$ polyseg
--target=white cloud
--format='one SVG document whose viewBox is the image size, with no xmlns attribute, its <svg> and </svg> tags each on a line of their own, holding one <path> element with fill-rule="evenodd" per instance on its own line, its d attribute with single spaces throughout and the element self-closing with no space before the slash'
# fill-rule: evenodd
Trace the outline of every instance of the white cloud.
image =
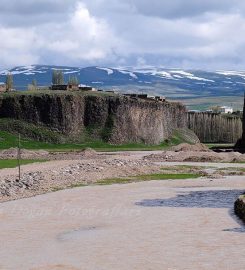
<svg viewBox="0 0 245 270">
<path fill-rule="evenodd" d="M 111 49 L 119 43 L 121 43 L 119 39 L 115 37 L 108 24 L 102 19 L 98 19 L 92 16 L 84 4 L 78 3 L 73 13 L 70 14 L 67 21 L 56 23 L 52 22 L 40 26 L 17 28 L 9 27 L 7 28 L 1 27 L 0 30 L 1 39 L 3 40 L 0 44 L 0 50 L 5 53 L 0 55 L 0 61 L 3 66 L 39 63 L 40 54 L 46 54 L 53 63 L 62 64 L 62 62 L 69 62 L 73 64 L 79 64 L 82 60 L 91 61 L 104 59 L 111 54 Z"/>
<path fill-rule="evenodd" d="M 18 65 L 27 65 L 33 63 L 39 62 L 39 56 L 33 52 L 33 47 L 37 41 L 37 37 L 35 33 L 32 29 L 23 29 L 13 28 L 7 29 L 0 26 L 0 38 L 1 36 L 0 49 L 1 52 L 0 57 L 0 62 L 3 67 L 6 67 Z"/>
<path fill-rule="evenodd" d="M 8 1 L 0 0 L 1 7 L 0 14 L 0 33 L 1 37 L 0 48 L 1 52 L 0 57 L 1 68 L 18 65 L 35 64 L 51 64 L 84 66 L 89 65 L 162 65 L 173 67 L 203 68 L 202 67 L 225 69 L 223 68 L 240 68 L 245 65 L 245 38 L 242 34 L 245 29 L 245 4 L 237 0 L 206 0 L 168 0 L 164 1 L 160 0 L 127 0 L 123 1 L 115 0 L 23 0 L 21 6 L 17 0 Z"/>
</svg>

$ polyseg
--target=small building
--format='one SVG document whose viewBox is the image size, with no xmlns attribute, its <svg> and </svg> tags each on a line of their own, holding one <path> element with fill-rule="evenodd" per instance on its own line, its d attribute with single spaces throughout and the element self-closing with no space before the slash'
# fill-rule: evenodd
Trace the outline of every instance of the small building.
<svg viewBox="0 0 245 270">
<path fill-rule="evenodd" d="M 58 90 L 67 91 L 68 89 L 68 85 L 66 84 L 62 85 L 54 84 L 51 86 L 51 90 Z"/>
<path fill-rule="evenodd" d="M 58 85 L 54 84 L 51 86 L 51 90 L 55 90 L 68 91 L 74 91 L 79 90 L 79 89 L 78 85 L 74 84 L 68 84 Z"/>
<path fill-rule="evenodd" d="M 220 113 L 227 114 L 232 114 L 233 112 L 233 108 L 227 106 L 224 106 L 220 107 Z"/>
<path fill-rule="evenodd" d="M 157 96 L 154 98 L 158 101 L 159 101 L 163 102 L 167 100 L 166 99 L 164 96 Z"/>
<path fill-rule="evenodd" d="M 139 98 L 143 99 L 147 99 L 147 94 L 139 94 L 138 97 Z"/>
<path fill-rule="evenodd" d="M 5 83 L 1 83 L 0 81 L 0 92 L 6 92 L 6 84 Z"/>
<path fill-rule="evenodd" d="M 154 100 L 155 100 L 155 96 L 151 95 L 147 95 L 147 99 Z"/>
<path fill-rule="evenodd" d="M 78 84 L 68 84 L 68 89 L 66 90 L 73 91 L 79 90 L 79 88 Z"/>
<path fill-rule="evenodd" d="M 90 86 L 81 84 L 79 85 L 78 86 L 79 90 L 86 91 L 96 91 L 96 89 Z"/>
</svg>

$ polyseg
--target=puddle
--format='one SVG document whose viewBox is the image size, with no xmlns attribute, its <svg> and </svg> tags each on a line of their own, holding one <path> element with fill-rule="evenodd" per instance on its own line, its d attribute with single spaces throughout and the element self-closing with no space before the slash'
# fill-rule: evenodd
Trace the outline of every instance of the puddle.
<svg viewBox="0 0 245 270">
<path fill-rule="evenodd" d="M 239 228 L 228 229 L 222 230 L 225 232 L 232 232 L 241 233 L 245 233 L 245 227 L 243 227 Z"/>
<path fill-rule="evenodd" d="M 167 199 L 147 199 L 136 203 L 136 205 L 146 207 L 179 207 L 194 208 L 192 207 L 199 208 L 231 208 L 236 200 L 245 190 L 206 190 L 204 191 L 199 191 L 183 192 L 176 197 Z"/>
</svg>

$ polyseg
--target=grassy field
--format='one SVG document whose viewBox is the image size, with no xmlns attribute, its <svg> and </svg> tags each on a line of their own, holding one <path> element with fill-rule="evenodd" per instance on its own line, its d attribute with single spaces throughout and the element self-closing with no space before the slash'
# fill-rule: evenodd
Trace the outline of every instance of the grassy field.
<svg viewBox="0 0 245 270">
<path fill-rule="evenodd" d="M 9 159 L 7 160 L 0 160 L 0 169 L 7 168 L 14 168 L 18 166 L 18 160 L 14 159 L 10 160 Z M 21 163 L 19 164 L 23 165 L 39 162 L 44 162 L 44 160 L 21 160 Z"/>
</svg>

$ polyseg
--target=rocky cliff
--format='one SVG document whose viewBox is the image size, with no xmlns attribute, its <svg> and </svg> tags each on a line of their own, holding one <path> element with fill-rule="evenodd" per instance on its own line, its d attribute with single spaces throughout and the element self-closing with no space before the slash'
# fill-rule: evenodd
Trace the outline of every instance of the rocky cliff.
<svg viewBox="0 0 245 270">
<path fill-rule="evenodd" d="M 209 113 L 197 113 L 190 112 L 188 115 L 188 128 L 192 130 L 199 138 L 201 142 L 206 143 L 236 143 L 238 139 L 242 137 L 242 122 L 240 117 L 219 114 Z"/>
<path fill-rule="evenodd" d="M 53 93 L 50 92 L 46 93 L 13 93 L 0 96 L 0 118 L 8 118 L 20 120 L 52 129 L 72 138 L 80 138 L 86 135 L 90 137 L 101 138 L 112 143 L 143 142 L 149 144 L 157 144 L 170 137 L 175 129 L 187 127 L 185 107 L 179 103 L 161 102 L 147 100 L 133 99 L 127 97 L 116 95 L 94 94 L 90 94 L 57 92 Z"/>
<path fill-rule="evenodd" d="M 245 152 L 245 94 L 244 96 L 244 101 L 243 116 L 243 130 L 242 137 L 238 140 L 236 145 L 235 148 L 238 148 L 236 149 L 243 151 L 241 152 Z"/>
</svg>

